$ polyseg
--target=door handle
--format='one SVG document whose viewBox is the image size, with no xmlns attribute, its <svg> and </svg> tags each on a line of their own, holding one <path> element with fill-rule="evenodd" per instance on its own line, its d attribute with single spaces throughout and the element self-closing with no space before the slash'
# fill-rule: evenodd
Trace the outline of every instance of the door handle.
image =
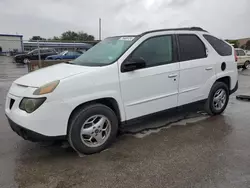
<svg viewBox="0 0 250 188">
<path fill-rule="evenodd" d="M 214 68 L 212 67 L 208 67 L 204 70 L 208 70 L 206 71 L 211 70 Z"/>
<path fill-rule="evenodd" d="M 167 76 L 169 77 L 167 78 L 173 78 L 177 77 L 177 74 L 172 74 Z"/>
</svg>

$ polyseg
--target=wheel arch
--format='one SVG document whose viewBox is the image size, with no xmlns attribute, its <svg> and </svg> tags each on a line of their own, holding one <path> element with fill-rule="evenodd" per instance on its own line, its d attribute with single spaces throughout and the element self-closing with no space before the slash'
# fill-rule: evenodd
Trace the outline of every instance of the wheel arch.
<svg viewBox="0 0 250 188">
<path fill-rule="evenodd" d="M 102 104 L 112 109 L 116 115 L 118 119 L 119 125 L 121 121 L 121 114 L 120 109 L 118 103 L 114 98 L 110 97 L 105 97 L 107 98 L 102 98 L 93 100 L 80 104 L 74 108 L 74 109 L 71 113 L 68 120 L 67 127 L 67 133 L 68 135 L 69 127 L 75 114 L 77 114 L 79 111 L 80 110 L 85 107 L 92 104 L 96 104 L 97 103 Z"/>
<path fill-rule="evenodd" d="M 231 90 L 231 80 L 230 76 L 224 76 L 222 77 L 217 79 L 216 82 L 221 82 L 225 83 L 228 87 L 229 90 Z"/>
</svg>

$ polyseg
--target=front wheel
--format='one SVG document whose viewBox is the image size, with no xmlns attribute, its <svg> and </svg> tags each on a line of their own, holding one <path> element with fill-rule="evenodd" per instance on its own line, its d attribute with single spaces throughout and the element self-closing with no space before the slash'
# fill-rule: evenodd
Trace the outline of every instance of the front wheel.
<svg viewBox="0 0 250 188">
<path fill-rule="evenodd" d="M 227 106 L 229 99 L 229 89 L 227 85 L 225 83 L 221 82 L 216 82 L 212 87 L 208 98 L 205 105 L 205 111 L 210 115 L 218 115 L 222 113 L 223 113 Z"/>
<path fill-rule="evenodd" d="M 100 104 L 93 104 L 82 108 L 75 114 L 69 126 L 68 139 L 71 146 L 78 152 L 84 154 L 91 154 L 100 152 L 110 146 L 116 137 L 118 129 L 118 121 L 116 116 L 112 109 L 104 105 Z"/>
<path fill-rule="evenodd" d="M 27 58 L 24 58 L 23 63 L 25 64 L 27 64 L 31 61 Z"/>
</svg>

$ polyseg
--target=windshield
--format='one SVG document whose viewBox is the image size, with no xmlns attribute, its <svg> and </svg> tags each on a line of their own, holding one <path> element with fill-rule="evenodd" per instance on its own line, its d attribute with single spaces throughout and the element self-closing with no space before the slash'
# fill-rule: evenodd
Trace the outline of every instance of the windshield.
<svg viewBox="0 0 250 188">
<path fill-rule="evenodd" d="M 39 50 L 33 50 L 29 52 L 28 51 L 28 55 L 32 55 L 30 54 L 35 53 Z"/>
<path fill-rule="evenodd" d="M 104 66 L 110 64 L 114 62 L 132 45 L 138 38 L 137 36 L 126 36 L 122 37 L 115 37 L 107 38 L 96 45 L 90 49 L 82 55 L 76 59 L 70 62 L 73 64 L 81 65 L 86 66 Z"/>
<path fill-rule="evenodd" d="M 69 51 L 64 51 L 59 54 L 60 55 L 64 55 Z"/>
</svg>

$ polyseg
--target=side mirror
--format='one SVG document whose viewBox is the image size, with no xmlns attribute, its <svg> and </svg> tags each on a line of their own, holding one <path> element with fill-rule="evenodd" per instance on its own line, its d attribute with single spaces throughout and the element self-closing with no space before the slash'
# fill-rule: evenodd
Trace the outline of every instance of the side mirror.
<svg viewBox="0 0 250 188">
<path fill-rule="evenodd" d="M 121 68 L 121 72 L 128 72 L 143 68 L 147 67 L 146 66 L 146 62 L 141 58 L 137 59 L 130 58 L 132 59 L 129 59 L 123 63 Z"/>
</svg>

